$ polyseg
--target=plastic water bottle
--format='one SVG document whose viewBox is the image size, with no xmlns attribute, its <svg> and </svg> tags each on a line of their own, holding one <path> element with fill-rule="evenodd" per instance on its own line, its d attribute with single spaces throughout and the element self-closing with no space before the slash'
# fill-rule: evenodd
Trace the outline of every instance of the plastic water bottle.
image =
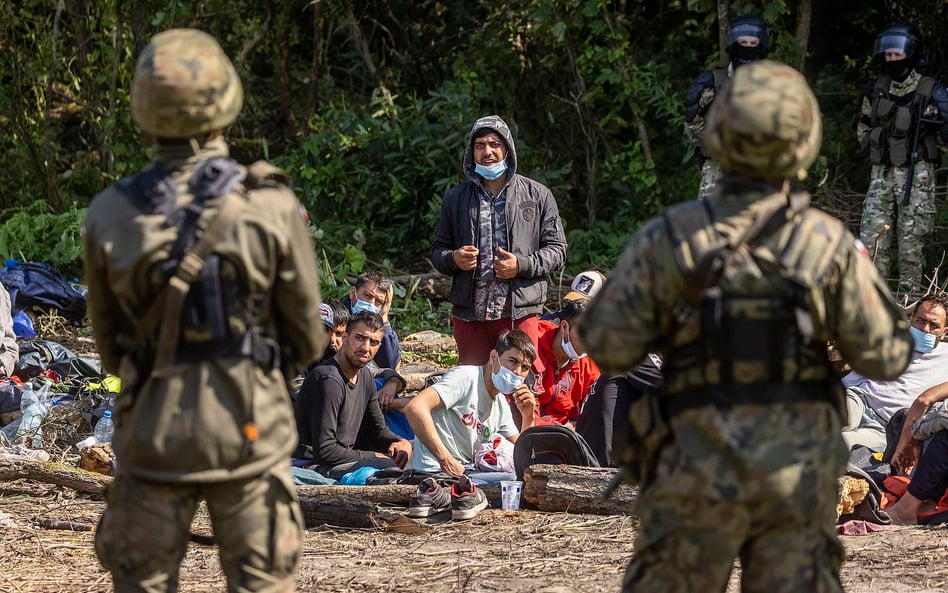
<svg viewBox="0 0 948 593">
<path fill-rule="evenodd" d="M 103 414 L 102 418 L 99 420 L 94 429 L 93 435 L 97 443 L 100 444 L 111 442 L 114 431 L 114 423 L 112 419 L 112 410 L 105 410 Z"/>
<path fill-rule="evenodd" d="M 34 391 L 31 384 L 27 383 L 22 392 L 21 405 L 22 415 L 20 425 L 17 431 L 17 437 L 25 437 L 30 440 L 33 448 L 42 448 L 42 423 L 48 410 L 46 402 L 40 400 Z"/>
<path fill-rule="evenodd" d="M 31 383 L 26 383 L 21 391 L 21 400 L 20 407 L 21 413 L 25 414 L 28 409 L 37 399 Z"/>
</svg>

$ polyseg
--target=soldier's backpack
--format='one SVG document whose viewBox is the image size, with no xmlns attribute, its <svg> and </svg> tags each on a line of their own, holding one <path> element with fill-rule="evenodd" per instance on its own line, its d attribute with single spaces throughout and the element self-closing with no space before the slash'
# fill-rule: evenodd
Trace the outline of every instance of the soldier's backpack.
<svg viewBox="0 0 948 593">
<path fill-rule="evenodd" d="M 561 425 L 541 425 L 531 427 L 521 432 L 514 446 L 514 463 L 518 481 L 522 480 L 525 468 L 535 464 L 572 465 L 591 467 L 600 467 L 598 460 L 586 441 L 575 431 Z"/>
</svg>

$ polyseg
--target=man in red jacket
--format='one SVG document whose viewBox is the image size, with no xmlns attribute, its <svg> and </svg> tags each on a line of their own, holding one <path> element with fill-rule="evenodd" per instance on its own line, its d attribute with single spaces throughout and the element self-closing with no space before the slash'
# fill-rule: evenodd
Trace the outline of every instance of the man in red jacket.
<svg viewBox="0 0 948 593">
<path fill-rule="evenodd" d="M 589 302 L 586 298 L 568 302 L 555 322 L 540 320 L 539 325 L 538 355 L 533 370 L 535 377 L 533 388 L 537 398 L 536 408 L 540 424 L 558 423 L 572 427 L 579 415 L 583 400 L 601 373 L 596 363 L 586 356 L 586 352 L 578 337 L 574 324 Z"/>
</svg>

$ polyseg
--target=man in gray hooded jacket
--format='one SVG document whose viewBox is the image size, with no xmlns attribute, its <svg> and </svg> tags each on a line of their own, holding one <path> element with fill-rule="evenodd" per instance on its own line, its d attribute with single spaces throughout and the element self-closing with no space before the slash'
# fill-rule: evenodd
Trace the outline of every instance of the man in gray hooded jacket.
<svg viewBox="0 0 948 593">
<path fill-rule="evenodd" d="M 511 329 L 522 329 L 536 344 L 539 331 L 537 317 L 547 299 L 547 275 L 561 267 L 565 261 L 566 239 L 555 200 L 550 190 L 541 183 L 517 174 L 516 150 L 509 127 L 498 115 L 479 118 L 473 125 L 463 159 L 463 169 L 468 179 L 450 189 L 445 195 L 431 250 L 432 262 L 438 271 L 452 276 L 453 330 L 459 353 L 459 364 L 484 364 L 502 332 Z"/>
</svg>

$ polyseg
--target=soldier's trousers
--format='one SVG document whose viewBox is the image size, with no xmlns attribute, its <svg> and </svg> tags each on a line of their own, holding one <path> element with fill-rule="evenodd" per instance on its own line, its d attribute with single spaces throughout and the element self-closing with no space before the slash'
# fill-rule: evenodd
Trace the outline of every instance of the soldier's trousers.
<svg viewBox="0 0 948 593">
<path fill-rule="evenodd" d="M 699 188 L 698 199 L 707 199 L 715 190 L 722 175 L 720 165 L 715 161 L 708 159 L 703 162 L 701 169 L 701 176 L 699 184 Z"/>
<path fill-rule="evenodd" d="M 908 174 L 908 167 L 873 165 L 861 220 L 860 239 L 865 244 L 882 276 L 889 279 L 893 255 L 897 254 L 899 284 L 898 293 L 923 294 L 928 287 L 924 277 L 924 249 L 933 229 L 936 210 L 935 203 L 935 168 L 932 163 L 921 161 L 916 164 L 908 205 L 903 205 L 904 190 Z M 893 240 L 897 246 L 893 250 Z"/>
<path fill-rule="evenodd" d="M 191 523 L 200 501 L 206 501 L 229 593 L 291 593 L 294 589 L 293 576 L 301 547 L 302 518 L 288 466 L 275 468 L 270 473 L 250 479 L 209 484 L 176 484 L 148 482 L 119 474 L 109 486 L 107 492 L 107 508 L 101 519 L 96 536 L 96 551 L 103 566 L 112 573 L 115 593 L 171 593 L 176 591 L 179 569 L 187 548 Z"/>
<path fill-rule="evenodd" d="M 846 452 L 839 434 L 839 416 L 827 403 L 802 403 L 798 404 L 744 405 L 731 409 L 701 408 L 684 411 L 671 419 L 672 441 L 660 453 L 655 478 L 642 488 L 637 505 L 641 524 L 633 558 L 624 577 L 623 592 L 704 593 L 725 591 L 735 558 L 741 559 L 741 589 L 743 593 L 841 593 L 839 574 L 843 553 L 835 533 L 837 481 L 845 466 Z"/>
</svg>

